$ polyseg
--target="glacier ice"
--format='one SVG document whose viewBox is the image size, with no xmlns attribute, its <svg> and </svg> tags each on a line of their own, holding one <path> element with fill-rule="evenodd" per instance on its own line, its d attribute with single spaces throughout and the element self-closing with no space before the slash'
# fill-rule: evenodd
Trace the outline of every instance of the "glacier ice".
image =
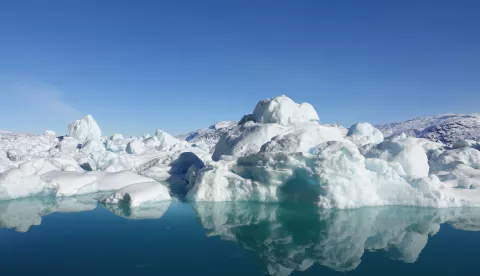
<svg viewBox="0 0 480 276">
<path fill-rule="evenodd" d="M 366 206 L 400 205 L 438 207 L 480 206 L 480 147 L 478 141 L 458 139 L 448 144 L 421 138 L 410 137 L 409 133 L 390 133 L 385 140 L 380 130 L 365 122 L 354 124 L 348 129 L 336 124 L 322 124 L 313 106 L 307 103 L 297 104 L 286 95 L 260 101 L 251 112 L 237 121 L 224 121 L 182 136 L 175 137 L 159 129 L 152 135 L 146 134 L 138 138 L 115 134 L 109 137 L 103 136 L 100 128 L 90 114 L 68 126 L 68 136 L 57 136 L 49 132 L 39 135 L 0 131 L 0 201 L 37 195 L 53 195 L 60 198 L 104 191 L 110 192 L 104 201 L 118 205 L 127 202 L 132 209 L 174 197 L 185 198 L 191 201 L 222 201 L 301 202 L 324 208 L 354 208 Z"/>
</svg>

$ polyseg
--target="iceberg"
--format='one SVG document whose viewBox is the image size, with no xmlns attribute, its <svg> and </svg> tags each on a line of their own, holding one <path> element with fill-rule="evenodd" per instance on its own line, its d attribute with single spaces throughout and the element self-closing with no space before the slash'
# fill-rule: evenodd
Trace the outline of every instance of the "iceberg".
<svg viewBox="0 0 480 276">
<path fill-rule="evenodd" d="M 159 129 L 152 135 L 126 138 L 118 133 L 108 137 L 103 136 L 100 128 L 90 114 L 68 126 L 68 136 L 18 134 L 0 131 L 0 201 L 39 195 L 52 195 L 59 198 L 106 191 L 110 194 L 103 201 L 116 205 L 124 203 L 133 208 L 175 198 L 197 201 L 214 201 L 297 202 L 324 208 L 352 208 L 393 205 L 434 207 L 439 208 L 467 206 L 480 207 L 480 147 L 477 141 L 456 139 L 451 145 L 422 138 L 411 137 L 404 133 L 391 134 L 385 139 L 380 130 L 365 122 L 356 123 L 348 129 L 335 124 L 321 124 L 316 110 L 308 103 L 299 104 L 284 95 L 259 101 L 251 113 L 244 116 L 238 121 L 222 121 L 208 128 L 192 132 L 181 140 Z"/>
</svg>

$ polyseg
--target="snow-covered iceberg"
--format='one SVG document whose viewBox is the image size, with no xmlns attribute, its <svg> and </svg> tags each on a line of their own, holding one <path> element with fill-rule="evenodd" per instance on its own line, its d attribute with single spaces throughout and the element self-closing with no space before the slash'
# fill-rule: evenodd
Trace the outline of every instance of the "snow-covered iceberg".
<svg viewBox="0 0 480 276">
<path fill-rule="evenodd" d="M 0 201 L 39 195 L 47 195 L 59 197 L 74 196 L 105 191 L 111 193 L 103 201 L 109 204 L 128 205 L 133 208 L 178 197 L 194 201 L 300 202 L 324 208 L 354 208 L 366 206 L 400 205 L 438 207 L 480 206 L 480 144 L 474 140 L 458 140 L 448 145 L 399 133 L 385 138 L 380 130 L 365 122 L 355 124 L 348 128 L 337 125 L 320 123 L 317 111 L 308 103 L 297 104 L 285 95 L 259 101 L 251 113 L 244 116 L 237 122 L 225 121 L 192 133 L 180 139 L 160 130 L 138 137 L 127 137 L 117 133 L 109 137 L 102 136 L 102 130 L 90 114 L 68 126 L 68 136 L 57 136 L 48 131 L 43 135 L 19 134 L 0 131 Z"/>
<path fill-rule="evenodd" d="M 385 142 L 381 132 L 366 122 L 352 125 L 346 134 L 341 127 L 320 124 L 317 120 L 316 112 L 309 107 L 304 109 L 282 96 L 262 101 L 255 107 L 253 115 L 244 116 L 239 125 L 228 130 L 217 143 L 212 159 L 218 161 L 209 163 L 196 173 L 194 182 L 187 194 L 188 199 L 194 201 L 245 201 L 276 202 L 290 201 L 311 203 L 323 208 L 355 208 L 365 206 L 399 205 L 441 207 L 480 206 L 480 193 L 478 189 L 478 150 L 466 143 L 461 157 L 444 157 L 453 150 L 441 144 L 424 139 L 402 136 L 397 136 Z M 438 163 L 457 164 L 459 161 L 462 166 L 454 166 L 438 173 Z"/>
</svg>

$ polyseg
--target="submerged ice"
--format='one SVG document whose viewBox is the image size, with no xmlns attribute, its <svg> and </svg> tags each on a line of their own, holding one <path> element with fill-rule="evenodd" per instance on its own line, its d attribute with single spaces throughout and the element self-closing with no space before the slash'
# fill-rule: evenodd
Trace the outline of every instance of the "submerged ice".
<svg viewBox="0 0 480 276">
<path fill-rule="evenodd" d="M 449 145 L 401 134 L 385 138 L 378 129 L 365 122 L 358 123 L 347 129 L 338 125 L 321 124 L 316 110 L 308 103 L 297 104 L 285 95 L 260 101 L 250 114 L 243 116 L 238 123 L 227 121 L 188 135 L 185 141 L 159 130 L 141 137 L 125 137 L 119 133 L 105 138 L 93 117 L 89 115 L 68 125 L 68 135 L 55 137 L 55 133 L 47 130 L 44 135 L 18 134 L 0 131 L 0 201 L 39 195 L 50 195 L 58 197 L 75 196 L 98 192 L 108 192 L 102 201 L 111 206 L 123 204 L 132 207 L 140 207 L 178 197 L 193 201 L 301 202 L 324 208 L 350 208 L 391 205 L 441 207 L 480 206 L 480 147 L 477 141 L 461 140 Z"/>
</svg>

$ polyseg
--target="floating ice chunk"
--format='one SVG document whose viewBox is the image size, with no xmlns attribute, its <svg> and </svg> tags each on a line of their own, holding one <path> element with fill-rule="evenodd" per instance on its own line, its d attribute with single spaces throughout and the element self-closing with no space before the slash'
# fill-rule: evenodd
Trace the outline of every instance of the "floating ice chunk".
<svg viewBox="0 0 480 276">
<path fill-rule="evenodd" d="M 101 129 L 91 115 L 87 115 L 81 119 L 74 122 L 68 126 L 68 135 L 81 141 L 85 141 L 89 139 L 101 138 Z"/>
<path fill-rule="evenodd" d="M 318 121 L 319 118 L 313 106 L 307 103 L 298 104 L 286 96 L 282 95 L 274 98 L 268 99 L 258 102 L 254 110 L 253 115 L 255 122 L 264 124 L 269 123 L 277 123 L 283 125 L 296 124 L 311 121 Z"/>
<path fill-rule="evenodd" d="M 160 183 L 155 181 L 146 182 L 135 184 L 130 185 L 119 190 L 108 196 L 103 199 L 103 202 L 107 204 L 125 204 L 131 207 L 137 207 L 143 204 L 154 202 L 171 200 L 168 188 L 164 185 Z"/>
<path fill-rule="evenodd" d="M 352 125 L 349 129 L 347 134 L 347 138 L 354 142 L 358 146 L 362 146 L 366 144 L 371 144 L 369 143 L 378 144 L 383 142 L 384 138 L 382 133 L 377 129 L 368 123 L 359 123 Z"/>
<path fill-rule="evenodd" d="M 50 130 L 45 130 L 44 133 L 45 136 L 49 136 L 54 137 L 56 136 L 56 133 L 54 131 Z"/>
<path fill-rule="evenodd" d="M 112 135 L 110 139 L 111 140 L 123 140 L 124 138 L 122 134 L 121 134 L 116 133 Z"/>
<path fill-rule="evenodd" d="M 144 143 L 138 140 L 133 140 L 128 143 L 126 148 L 126 152 L 130 154 L 140 154 L 144 152 L 145 152 L 146 148 Z"/>
</svg>

